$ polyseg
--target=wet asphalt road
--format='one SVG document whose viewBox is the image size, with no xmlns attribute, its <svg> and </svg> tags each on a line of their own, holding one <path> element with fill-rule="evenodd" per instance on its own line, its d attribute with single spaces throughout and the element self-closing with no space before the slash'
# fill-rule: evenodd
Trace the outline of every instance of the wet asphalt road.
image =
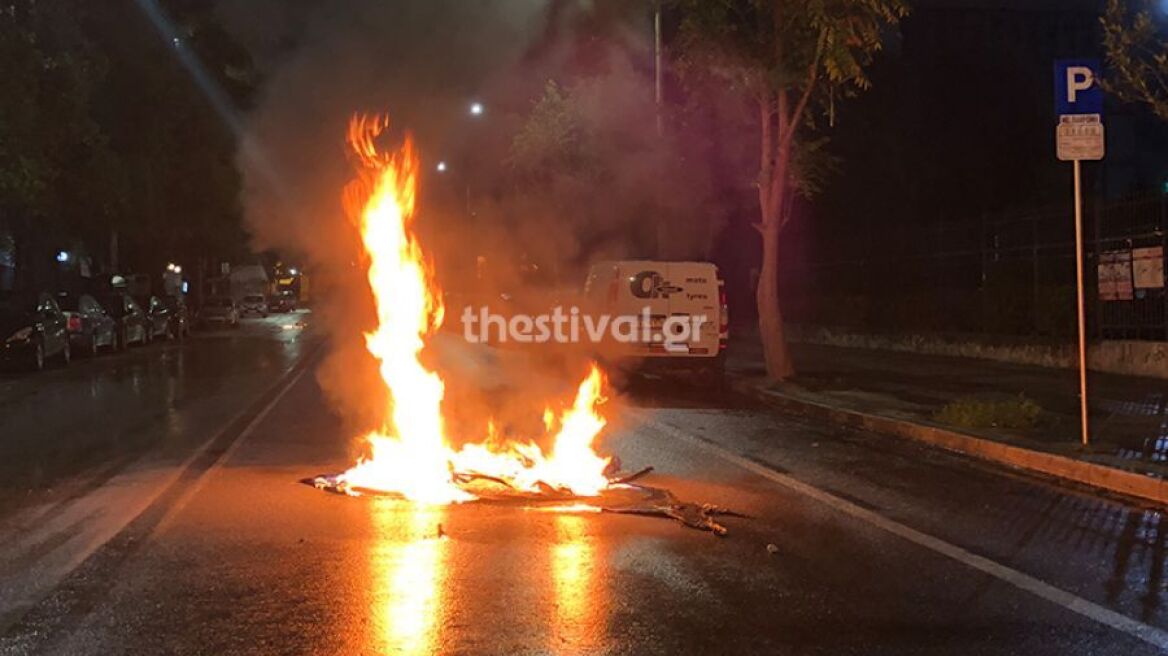
<svg viewBox="0 0 1168 656">
<path fill-rule="evenodd" d="M 8 453 L 32 459 L 56 427 L 62 437 L 0 519 L 0 653 L 105 654 L 708 654 L 1152 654 L 1168 646 L 1163 574 L 1165 544 L 1160 513 L 1045 483 L 908 443 L 777 415 L 729 394 L 667 379 L 638 380 L 627 392 L 631 408 L 616 418 L 603 447 L 621 457 L 627 470 L 653 464 L 652 482 L 690 500 L 727 505 L 752 517 L 726 519 L 731 535 L 720 539 L 664 519 L 595 513 L 555 513 L 485 503 L 424 510 L 390 499 L 335 497 L 296 483 L 301 477 L 348 467 L 353 439 L 327 407 L 314 378 L 312 331 L 284 327 L 293 317 L 276 317 L 225 333 L 50 373 L 42 379 L 8 378 L 0 389 L 4 466 L 16 472 Z M 87 468 L 68 472 L 68 435 L 86 440 Z M 36 407 L 60 409 L 38 424 Z"/>
</svg>

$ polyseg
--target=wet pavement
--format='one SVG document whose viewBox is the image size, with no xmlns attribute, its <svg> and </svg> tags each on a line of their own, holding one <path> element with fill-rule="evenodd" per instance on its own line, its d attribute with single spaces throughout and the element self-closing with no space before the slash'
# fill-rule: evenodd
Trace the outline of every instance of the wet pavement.
<svg viewBox="0 0 1168 656">
<path fill-rule="evenodd" d="M 139 421 L 197 406 L 207 414 L 167 433 L 206 448 L 172 467 L 140 463 L 33 516 L 23 507 L 0 524 L 0 653 L 99 654 L 745 654 L 1153 654 L 1168 646 L 1168 615 L 1163 606 L 1163 514 L 1062 488 L 913 444 L 780 416 L 724 391 L 693 387 L 678 378 L 636 380 L 626 392 L 630 407 L 615 418 L 602 447 L 620 456 L 627 470 L 656 466 L 646 483 L 669 488 L 681 498 L 727 506 L 752 517 L 724 519 L 731 534 L 721 539 L 665 519 L 589 512 L 555 513 L 509 505 L 477 503 L 422 509 L 394 499 L 329 495 L 297 482 L 308 475 L 347 468 L 354 441 L 328 409 L 312 374 L 311 347 L 279 327 L 256 321 L 225 341 L 223 354 L 266 353 L 262 375 L 235 374 L 235 390 L 175 382 L 190 402 L 172 410 L 152 406 L 172 397 L 119 393 L 141 405 Z M 139 354 L 139 371 L 160 381 L 177 371 L 164 349 Z M 60 574 L 52 585 L 13 588 L 6 578 L 39 566 Z M 117 529 L 72 550 L 72 560 L 53 556 L 72 544 L 61 535 L 90 532 L 94 523 Z M 110 509 L 144 488 L 142 507 L 120 517 Z M 188 359 L 183 372 L 214 367 L 209 356 Z"/>
<path fill-rule="evenodd" d="M 240 411 L 240 399 L 256 394 L 302 355 L 311 338 L 299 325 L 309 314 L 296 313 L 243 322 L 238 330 L 200 331 L 182 341 L 160 341 L 148 346 L 134 346 L 122 353 L 101 352 L 96 358 L 78 358 L 66 367 L 58 364 L 43 372 L 0 371 L 0 502 L 0 512 L 15 499 L 32 493 L 41 494 L 63 483 L 73 483 L 79 475 L 98 476 L 112 464 L 124 464 L 148 451 L 160 455 L 181 455 L 223 422 L 223 415 Z"/>
</svg>

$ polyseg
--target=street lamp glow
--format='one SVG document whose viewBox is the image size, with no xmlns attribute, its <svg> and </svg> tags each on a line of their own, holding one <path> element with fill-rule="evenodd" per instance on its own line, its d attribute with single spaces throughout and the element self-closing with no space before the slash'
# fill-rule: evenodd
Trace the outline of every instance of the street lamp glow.
<svg viewBox="0 0 1168 656">
<path fill-rule="evenodd" d="M 447 165 L 445 161 L 439 161 L 436 166 L 436 170 L 441 173 L 447 171 Z"/>
<path fill-rule="evenodd" d="M 484 113 L 485 109 L 482 103 L 476 101 L 471 103 L 469 110 L 470 114 L 474 116 L 479 116 Z"/>
<path fill-rule="evenodd" d="M 56 262 L 64 263 L 69 261 L 70 257 L 69 252 L 62 250 L 57 253 L 56 258 Z"/>
</svg>

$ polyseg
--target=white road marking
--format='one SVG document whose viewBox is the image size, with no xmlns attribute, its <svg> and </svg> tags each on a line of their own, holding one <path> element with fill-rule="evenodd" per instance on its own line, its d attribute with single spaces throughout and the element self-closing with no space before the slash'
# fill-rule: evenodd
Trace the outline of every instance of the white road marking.
<svg viewBox="0 0 1168 656">
<path fill-rule="evenodd" d="M 282 386 L 273 398 L 257 413 L 232 442 L 226 450 L 204 471 L 197 478 L 168 509 L 164 516 L 151 532 L 152 536 L 161 534 L 189 503 L 192 498 L 201 490 L 211 474 L 234 455 L 241 445 L 267 417 L 270 412 L 283 400 L 286 395 L 313 367 L 306 365 Z M 304 358 L 303 363 L 311 358 L 317 350 L 313 349 Z M 214 440 L 210 440 L 200 451 L 200 454 L 206 450 Z"/>
<path fill-rule="evenodd" d="M 54 507 L 52 515 L 0 552 L 0 633 L 5 632 L 19 617 L 87 559 L 138 517 L 182 477 L 183 473 L 250 409 L 250 404 L 234 416 L 202 443 L 179 464 L 160 469 L 152 463 L 153 453 L 146 454 L 136 463 L 95 490 L 80 498 Z M 275 387 L 280 391 L 256 416 L 238 437 L 236 443 L 256 426 L 286 393 L 311 367 L 305 366 L 289 379 L 289 374 L 315 354 L 318 345 L 281 374 L 281 378 L 261 394 L 260 398 Z M 20 571 L 11 571 L 12 563 L 23 562 L 29 551 L 53 535 L 67 532 L 73 537 L 32 562 L 23 564 Z M 88 521 L 101 516 L 102 522 Z"/>
<path fill-rule="evenodd" d="M 638 416 L 650 427 L 697 447 L 751 472 L 857 519 L 939 554 L 947 557 L 1073 612 L 1150 644 L 1162 650 L 1168 650 L 1168 632 L 1089 601 L 1024 573 L 902 524 L 803 482 L 720 447 L 702 438 L 689 434 L 675 426 L 650 418 L 647 413 L 633 410 L 632 414 Z"/>
</svg>

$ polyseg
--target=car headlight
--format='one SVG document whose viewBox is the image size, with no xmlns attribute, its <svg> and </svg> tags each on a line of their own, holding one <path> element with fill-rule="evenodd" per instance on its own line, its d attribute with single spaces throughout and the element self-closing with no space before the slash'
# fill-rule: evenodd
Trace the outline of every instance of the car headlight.
<svg viewBox="0 0 1168 656">
<path fill-rule="evenodd" d="M 33 331 L 33 327 L 26 327 L 17 331 L 7 338 L 6 342 L 11 343 L 27 341 L 32 335 Z"/>
</svg>

